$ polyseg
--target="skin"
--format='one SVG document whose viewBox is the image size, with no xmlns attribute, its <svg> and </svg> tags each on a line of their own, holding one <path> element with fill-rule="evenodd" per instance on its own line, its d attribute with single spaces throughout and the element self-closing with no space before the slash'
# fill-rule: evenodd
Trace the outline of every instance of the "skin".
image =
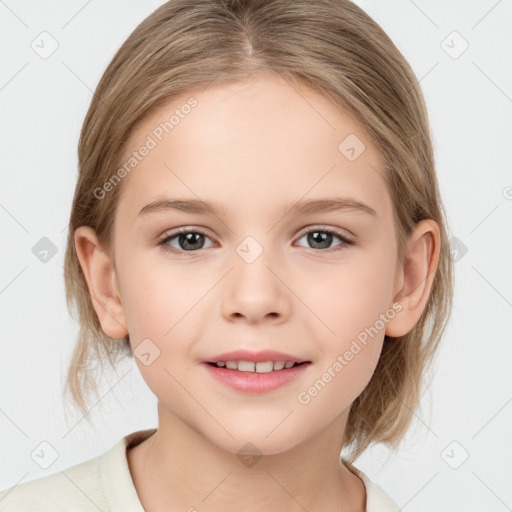
<svg viewBox="0 0 512 512">
<path fill-rule="evenodd" d="M 338 461 L 350 405 L 368 384 L 381 352 L 384 335 L 399 337 L 412 330 L 425 307 L 439 259 L 440 236 L 437 224 L 431 220 L 421 221 L 410 238 L 408 256 L 403 265 L 398 264 L 391 199 L 383 179 L 384 167 L 378 150 L 354 120 L 318 93 L 306 88 L 297 89 L 276 75 L 265 74 L 236 85 L 217 84 L 170 101 L 139 123 L 131 138 L 128 153 L 140 147 L 154 128 L 193 95 L 199 103 L 137 166 L 122 182 L 122 196 L 115 215 L 114 259 L 102 248 L 91 228 L 82 226 L 75 233 L 77 252 L 104 332 L 115 339 L 129 334 L 133 350 L 148 337 L 161 353 L 147 366 L 134 357 L 143 378 L 158 399 L 159 430 L 147 440 L 126 452 L 134 484 L 145 510 L 252 511 L 365 511 L 366 494 L 362 481 Z M 312 362 L 300 378 L 272 392 L 249 396 L 221 385 L 206 372 L 200 362 L 216 354 L 239 348 L 251 350 L 277 349 Z M 403 307 L 306 406 L 297 400 L 298 393 L 308 389 L 365 328 L 373 325 L 396 302 Z M 376 217 L 355 209 L 304 215 L 286 213 L 285 206 L 301 199 L 330 198 L 336 196 L 357 198 L 376 210 Z M 215 201 L 226 210 L 215 215 L 168 211 L 137 216 L 142 207 L 165 196 Z M 178 236 L 166 244 L 182 254 L 166 252 L 157 243 L 180 226 L 207 232 L 188 252 Z M 308 229 L 337 229 L 355 240 L 355 245 L 345 245 L 335 236 L 324 247 L 304 235 Z M 349 161 L 337 147 L 350 134 L 355 134 L 367 147 L 355 161 Z M 249 234 L 264 250 L 250 265 L 235 250 Z M 249 441 L 263 454 L 256 464 L 248 468 L 236 454 Z"/>
</svg>

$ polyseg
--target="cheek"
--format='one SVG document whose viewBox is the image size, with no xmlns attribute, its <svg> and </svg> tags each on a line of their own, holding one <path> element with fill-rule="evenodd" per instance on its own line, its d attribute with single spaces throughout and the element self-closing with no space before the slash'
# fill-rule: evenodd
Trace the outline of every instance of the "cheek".
<svg viewBox="0 0 512 512">
<path fill-rule="evenodd" d="M 122 263 L 121 272 L 125 271 L 125 285 L 123 289 L 123 303 L 134 358 L 141 374 L 148 386 L 157 397 L 172 397 L 176 405 L 187 399 L 179 382 L 183 383 L 188 371 L 194 364 L 191 360 L 190 352 L 193 341 L 199 338 L 202 326 L 200 319 L 205 318 L 203 310 L 204 304 L 201 299 L 212 286 L 211 280 L 198 278 L 197 272 L 183 272 L 183 266 L 167 263 L 163 256 L 159 262 L 150 262 L 132 257 Z"/>
<path fill-rule="evenodd" d="M 145 382 L 158 398 L 173 396 L 173 402 L 178 408 L 183 399 L 186 402 L 182 387 L 177 383 L 183 381 L 183 372 L 188 372 L 190 341 L 195 336 L 191 320 L 194 313 L 194 307 L 204 292 L 195 285 L 181 273 L 174 270 L 161 268 L 157 265 L 137 264 L 133 261 L 131 267 L 132 276 L 126 287 L 126 301 L 122 301 L 125 308 L 130 340 L 136 363 Z"/>
<path fill-rule="evenodd" d="M 165 261 L 165 256 L 157 260 L 146 261 L 142 258 L 127 258 L 120 266 L 120 274 L 124 276 L 123 299 L 123 306 L 125 310 L 129 331 L 140 336 L 163 340 L 170 339 L 173 327 L 194 307 L 207 288 L 207 283 L 198 282 L 190 272 L 183 272 L 181 267 Z"/>
<path fill-rule="evenodd" d="M 322 415 L 328 411 L 333 417 L 346 408 L 356 399 L 369 383 L 379 359 L 385 334 L 385 322 L 381 319 L 386 310 L 382 306 L 385 301 L 377 299 L 374 288 L 372 292 L 358 293 L 357 297 L 350 294 L 335 294 L 329 303 L 329 310 L 322 318 L 331 330 L 323 329 L 323 334 L 318 336 L 316 340 L 317 345 L 322 354 L 311 378 L 306 384 L 307 388 L 301 390 L 302 394 L 297 396 L 299 403 L 305 405 L 311 404 L 310 412 Z"/>
<path fill-rule="evenodd" d="M 319 279 L 315 278 L 315 286 L 305 286 L 302 290 L 304 301 L 321 320 L 313 319 L 319 327 L 317 331 L 317 342 L 323 353 L 321 366 L 317 375 L 321 380 L 320 386 L 325 381 L 334 383 L 327 385 L 340 403 L 349 403 L 364 389 L 372 376 L 380 355 L 385 334 L 386 322 L 395 316 L 389 302 L 393 281 L 393 261 L 377 257 L 361 260 L 354 264 L 341 265 L 333 272 Z"/>
<path fill-rule="evenodd" d="M 392 292 L 394 275 L 393 270 L 393 262 L 377 257 L 367 257 L 356 261 L 358 255 L 354 255 L 354 261 L 346 261 L 337 266 L 332 266 L 321 272 L 317 271 L 311 272 L 294 282 L 301 283 L 300 287 L 296 285 L 294 290 L 308 308 L 314 313 L 318 320 L 319 332 L 332 339 L 347 340 L 358 335 L 362 330 L 373 325 L 390 307 L 389 299 Z M 379 323 L 376 329 L 381 330 L 383 326 Z"/>
</svg>

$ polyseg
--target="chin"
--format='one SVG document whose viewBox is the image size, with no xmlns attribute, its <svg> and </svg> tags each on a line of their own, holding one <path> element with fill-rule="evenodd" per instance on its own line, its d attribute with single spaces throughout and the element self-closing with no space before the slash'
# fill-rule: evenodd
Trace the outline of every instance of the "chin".
<svg viewBox="0 0 512 512">
<path fill-rule="evenodd" d="M 229 451 L 238 456 L 248 455 L 257 457 L 267 455 L 277 455 L 290 450 L 305 440 L 291 435 L 288 431 L 277 433 L 278 428 L 273 433 L 271 429 L 264 428 L 259 431 L 254 429 L 234 431 L 227 427 L 228 431 L 234 436 L 231 437 L 227 434 L 220 439 L 210 437 L 210 441 L 222 449 Z"/>
</svg>

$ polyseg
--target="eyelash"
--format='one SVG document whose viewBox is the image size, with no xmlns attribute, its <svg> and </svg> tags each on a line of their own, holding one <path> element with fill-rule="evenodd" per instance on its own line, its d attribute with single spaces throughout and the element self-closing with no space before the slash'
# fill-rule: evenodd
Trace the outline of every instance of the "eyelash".
<svg viewBox="0 0 512 512">
<path fill-rule="evenodd" d="M 206 233 L 199 229 L 193 229 L 181 228 L 183 229 L 178 229 L 170 233 L 165 233 L 164 238 L 159 241 L 158 244 L 163 251 L 175 254 L 187 254 L 187 256 L 194 257 L 193 254 L 198 252 L 198 250 L 194 251 L 185 251 L 173 248 L 166 244 L 181 234 L 187 234 L 191 233 L 198 234 L 211 239 Z M 299 239 L 310 233 L 317 232 L 332 234 L 339 238 L 343 243 L 331 249 L 311 249 L 311 251 L 333 253 L 342 250 L 347 246 L 351 246 L 355 244 L 355 241 L 338 231 L 330 229 L 314 228 L 302 233 Z"/>
</svg>

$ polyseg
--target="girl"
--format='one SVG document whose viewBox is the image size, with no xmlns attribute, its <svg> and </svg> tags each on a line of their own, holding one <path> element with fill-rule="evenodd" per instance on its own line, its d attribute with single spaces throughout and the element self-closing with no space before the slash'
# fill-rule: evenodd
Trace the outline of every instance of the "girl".
<svg viewBox="0 0 512 512">
<path fill-rule="evenodd" d="M 225 511 L 303 510 L 314 511 L 388 512 L 400 509 L 390 496 L 352 463 L 373 443 L 383 443 L 395 449 L 406 433 L 421 394 L 422 377 L 434 355 L 450 315 L 453 281 L 446 222 L 438 187 L 424 99 L 411 68 L 383 30 L 359 8 L 347 0 L 170 0 L 143 21 L 117 52 L 98 85 L 83 126 L 79 144 L 79 176 L 71 212 L 65 272 L 68 305 L 79 313 L 80 333 L 68 374 L 68 390 L 85 415 L 96 399 L 94 364 L 132 356 L 143 378 L 158 399 L 158 427 L 129 434 L 102 455 L 61 472 L 7 489 L 0 496 L 0 510 Z"/>
</svg>

